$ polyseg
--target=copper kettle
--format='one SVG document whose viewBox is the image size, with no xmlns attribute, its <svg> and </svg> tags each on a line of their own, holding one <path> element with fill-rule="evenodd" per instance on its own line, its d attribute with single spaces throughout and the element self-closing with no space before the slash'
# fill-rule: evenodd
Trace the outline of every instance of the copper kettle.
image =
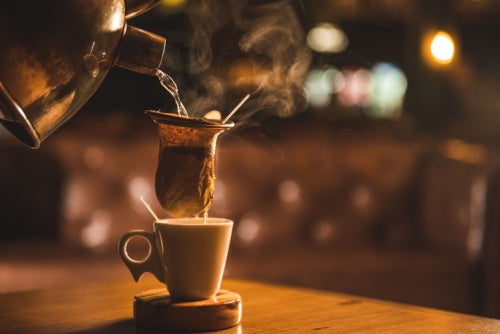
<svg viewBox="0 0 500 334">
<path fill-rule="evenodd" d="M 138 72 L 154 75 L 162 62 L 165 44 L 165 38 L 128 25 L 125 20 L 148 10 L 160 0 L 62 0 L 34 1 L 0 1 L 0 122 L 19 139 L 32 148 L 38 148 L 43 140 L 78 111 L 98 88 L 107 74 L 111 66 L 116 65 Z"/>
</svg>

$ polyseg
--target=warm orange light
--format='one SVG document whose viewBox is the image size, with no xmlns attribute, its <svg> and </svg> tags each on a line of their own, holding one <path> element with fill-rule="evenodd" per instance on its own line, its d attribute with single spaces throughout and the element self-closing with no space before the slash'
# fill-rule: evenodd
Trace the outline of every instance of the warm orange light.
<svg viewBox="0 0 500 334">
<path fill-rule="evenodd" d="M 229 69 L 227 75 L 228 82 L 232 85 L 237 87 L 246 86 L 258 86 L 264 82 L 267 79 L 271 77 L 271 73 L 266 71 L 260 66 L 251 60 L 244 58 L 235 61 L 229 65 Z"/>
<path fill-rule="evenodd" d="M 455 44 L 452 37 L 447 33 L 443 31 L 439 31 L 434 34 L 431 42 L 430 47 L 431 54 L 434 60 L 439 63 L 443 64 L 447 64 L 451 63 L 454 57 L 455 51 Z"/>
<path fill-rule="evenodd" d="M 188 0 L 161 0 L 158 7 L 158 11 L 164 15 L 167 15 L 179 12 L 183 9 L 187 1 Z"/>
<path fill-rule="evenodd" d="M 422 56 L 429 66 L 437 68 L 440 67 L 444 68 L 447 67 L 455 62 L 457 57 L 458 43 L 455 35 L 453 35 L 449 32 L 441 30 L 429 30 L 423 37 L 421 46 Z"/>
<path fill-rule="evenodd" d="M 186 0 L 162 0 L 162 5 L 169 7 L 179 7 L 185 4 Z"/>
</svg>

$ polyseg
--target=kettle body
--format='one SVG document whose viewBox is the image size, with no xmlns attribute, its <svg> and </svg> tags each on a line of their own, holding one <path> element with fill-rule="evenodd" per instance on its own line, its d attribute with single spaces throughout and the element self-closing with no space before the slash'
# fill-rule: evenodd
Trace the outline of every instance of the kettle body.
<svg viewBox="0 0 500 334">
<path fill-rule="evenodd" d="M 99 87 L 112 66 L 116 64 L 142 73 L 154 75 L 162 62 L 165 43 L 164 38 L 133 27 L 127 26 L 126 19 L 145 11 L 158 2 L 149 0 L 53 0 L 49 1 L 1 1 L 0 6 L 0 43 L 2 50 L 0 54 L 0 122 L 19 139 L 32 148 L 38 148 L 42 141 L 78 111 Z"/>
</svg>

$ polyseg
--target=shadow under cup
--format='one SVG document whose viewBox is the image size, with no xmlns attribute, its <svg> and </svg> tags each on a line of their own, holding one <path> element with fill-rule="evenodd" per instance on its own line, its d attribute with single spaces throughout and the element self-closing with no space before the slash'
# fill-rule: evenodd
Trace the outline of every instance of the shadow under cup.
<svg viewBox="0 0 500 334">
<path fill-rule="evenodd" d="M 165 283 L 172 298 L 179 300 L 197 300 L 214 298 L 220 287 L 229 247 L 233 223 L 231 220 L 220 218 L 208 218 L 206 224 L 203 218 L 180 218 L 154 221 L 154 233 L 143 231 L 130 231 L 123 236 L 120 245 L 120 255 L 137 282 L 145 271 L 153 273 L 159 281 Z M 150 251 L 147 257 L 141 261 L 133 260 L 127 253 L 127 243 L 135 237 L 141 237 L 147 240 L 150 246 Z"/>
</svg>

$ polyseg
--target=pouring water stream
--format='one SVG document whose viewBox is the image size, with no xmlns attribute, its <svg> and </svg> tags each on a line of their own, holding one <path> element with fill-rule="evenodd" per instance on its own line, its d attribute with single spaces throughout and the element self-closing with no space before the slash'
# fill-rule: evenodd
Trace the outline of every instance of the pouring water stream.
<svg viewBox="0 0 500 334">
<path fill-rule="evenodd" d="M 185 117 L 189 117 L 189 116 L 186 109 L 182 103 L 181 99 L 180 98 L 177 86 L 175 82 L 169 75 L 162 71 L 158 69 L 156 73 L 157 78 L 159 79 L 160 83 L 173 97 L 176 103 L 179 116 Z"/>
</svg>

